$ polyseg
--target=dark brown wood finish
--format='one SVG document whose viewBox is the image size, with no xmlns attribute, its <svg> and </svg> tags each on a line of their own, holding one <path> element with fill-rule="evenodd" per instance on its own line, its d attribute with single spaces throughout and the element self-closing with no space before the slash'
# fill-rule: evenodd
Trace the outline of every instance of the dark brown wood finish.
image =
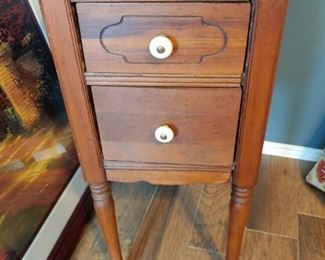
<svg viewBox="0 0 325 260">
<path fill-rule="evenodd" d="M 78 15 L 87 72 L 143 73 L 202 75 L 241 75 L 243 68 L 247 39 L 248 26 L 250 11 L 250 5 L 246 3 L 238 3 L 234 4 L 224 3 L 171 3 L 167 4 L 159 3 L 155 4 L 143 3 L 120 3 L 114 4 L 86 3 L 77 5 Z M 173 43 L 174 49 L 172 55 L 166 59 L 160 60 L 152 57 L 148 49 L 149 41 L 159 35 L 166 35 Z"/>
<path fill-rule="evenodd" d="M 218 76 L 212 77 L 192 75 L 178 75 L 180 76 L 173 75 L 163 74 L 165 75 L 157 74 L 136 74 L 138 75 L 130 74 L 106 73 L 92 73 L 86 72 L 85 75 L 87 85 L 106 86 L 129 86 L 136 87 L 134 86 L 143 87 L 170 87 L 170 86 L 182 88 L 183 87 L 189 88 L 190 87 L 196 88 L 205 87 L 213 88 L 220 87 L 224 88 L 227 87 L 239 87 L 241 83 L 242 79 L 241 75 L 236 76 L 232 75 L 227 77 L 223 76 Z"/>
<path fill-rule="evenodd" d="M 112 259 L 121 259 L 112 195 L 106 179 L 118 181 L 145 181 L 164 184 L 182 184 L 193 182 L 219 183 L 229 180 L 230 170 L 234 168 L 234 174 L 230 208 L 227 254 L 227 260 L 238 259 L 243 235 L 249 212 L 252 190 L 256 181 L 280 41 L 288 0 L 257 0 L 250 3 L 238 1 L 228 1 L 209 3 L 167 3 L 151 1 L 146 3 L 97 3 L 98 1 L 77 4 L 85 57 L 87 82 L 92 85 L 97 116 L 101 140 L 98 136 L 89 94 L 85 84 L 83 62 L 81 58 L 72 7 L 68 1 L 41 0 L 47 24 L 55 60 L 73 130 L 86 179 L 90 184 L 96 210 Z M 164 31 L 171 33 L 173 42 L 182 43 L 167 60 L 156 62 L 147 56 L 146 44 L 150 38 Z M 153 131 L 157 126 L 168 123 L 176 132 L 175 143 L 162 144 L 165 150 L 153 141 Z M 247 60 L 244 79 L 241 82 L 251 7 L 253 6 Z M 239 101 L 241 105 L 239 133 L 237 129 Z M 233 161 L 234 142 L 237 133 L 237 143 L 234 166 Z M 227 40 L 225 46 L 220 48 L 222 36 Z M 240 81 L 243 86 L 243 100 L 238 85 Z M 161 16 L 172 16 L 167 23 Z M 210 56 L 211 49 L 222 49 Z M 100 45 L 99 40 L 100 31 L 104 37 Z M 113 50 L 114 55 L 109 55 L 106 50 Z M 188 23 L 193 27 L 190 34 Z M 200 24 L 197 17 L 202 17 Z M 103 156 L 106 160 L 104 169 Z M 103 155 L 100 146 L 102 141 Z"/>
<path fill-rule="evenodd" d="M 61 1 L 42 0 L 40 2 L 48 32 L 51 48 L 65 103 L 76 146 L 78 151 L 78 155 L 83 171 L 85 177 L 88 182 L 95 183 L 102 182 L 106 180 L 104 171 L 102 165 L 102 157 L 100 149 L 94 116 L 92 112 L 91 103 L 83 75 L 83 63 L 79 47 L 78 37 L 74 20 L 72 6 L 66 1 Z"/>
<path fill-rule="evenodd" d="M 110 2 L 142 2 L 138 0 L 126 0 L 128 1 L 120 0 L 71 0 L 72 3 L 76 3 L 80 2 L 81 3 L 85 2 L 83 3 L 101 2 L 105 3 Z M 144 2 L 168 2 L 199 2 L 203 0 L 147 0 Z M 248 2 L 251 0 L 204 0 L 204 2 Z"/>
<path fill-rule="evenodd" d="M 231 171 L 219 171 L 215 170 L 213 171 L 195 170 L 197 171 L 189 170 L 107 170 L 107 176 L 108 180 L 112 181 L 123 182 L 135 182 L 144 181 L 148 182 L 152 184 L 169 185 L 181 185 L 193 183 L 225 183 L 230 181 L 231 177 Z"/>
<path fill-rule="evenodd" d="M 121 87 L 92 87 L 93 96 L 104 158 L 108 160 L 153 163 L 182 165 L 188 168 L 198 166 L 232 166 L 236 136 L 241 94 L 241 88 L 195 89 L 179 88 L 143 88 Z M 173 129 L 175 136 L 171 143 L 159 143 L 154 136 L 155 129 L 162 125 L 168 125 Z"/>
<path fill-rule="evenodd" d="M 121 253 L 118 244 L 118 235 L 117 233 L 113 199 L 106 179 L 106 175 L 102 163 L 102 159 L 96 126 L 91 106 L 88 90 L 85 84 L 83 73 L 83 66 L 76 28 L 74 21 L 74 12 L 71 5 L 68 1 L 63 1 L 41 0 L 40 2 L 49 37 L 51 49 L 61 86 L 69 119 L 78 153 L 78 155 L 85 179 L 90 183 L 94 199 L 94 204 L 96 212 L 100 220 L 111 256 L 115 259 L 121 259 Z"/>
<path fill-rule="evenodd" d="M 247 81 L 243 83 L 245 88 L 242 112 L 243 116 L 240 123 L 240 131 L 237 158 L 237 170 L 234 177 L 235 183 L 245 187 L 249 187 L 256 184 L 258 169 L 260 163 L 265 131 L 270 105 L 276 69 L 282 34 L 284 26 L 288 1 L 286 0 L 260 0 L 255 2 L 255 14 L 253 17 L 251 42 L 250 51 L 247 61 L 248 66 Z"/>
<path fill-rule="evenodd" d="M 90 184 L 90 188 L 94 204 L 95 211 L 102 229 L 105 240 L 109 250 L 109 253 L 112 259 L 122 259 L 122 257 L 119 240 L 117 233 L 117 228 L 115 210 L 114 204 L 111 192 L 111 187 L 106 183 L 99 184 Z"/>
<path fill-rule="evenodd" d="M 92 216 L 93 211 L 92 200 L 89 189 L 87 189 L 83 195 L 73 213 L 61 234 L 50 254 L 47 259 L 51 260 L 62 259 L 70 259 L 74 251 L 81 236 L 83 231 L 82 227 L 86 226 Z"/>
<path fill-rule="evenodd" d="M 244 84 L 245 89 L 240 126 L 239 137 L 236 160 L 237 164 L 233 180 L 233 190 L 231 198 L 229 223 L 227 254 L 227 259 L 238 259 L 240 251 L 245 227 L 249 213 L 251 203 L 252 189 L 256 182 L 261 155 L 265 131 L 275 74 L 277 61 L 283 28 L 286 15 L 288 0 L 260 0 L 254 2 L 254 12 L 252 24 L 251 44 L 247 61 L 248 67 L 247 80 Z"/>
<path fill-rule="evenodd" d="M 228 172 L 232 170 L 233 167 L 217 166 L 202 165 L 186 164 L 161 163 L 152 162 L 154 163 L 146 162 L 123 161 L 121 161 L 104 160 L 104 168 L 107 170 L 116 170 L 120 169 L 127 170 L 184 170 L 191 171 L 195 170 L 208 171 L 216 171 L 214 170 Z"/>
</svg>

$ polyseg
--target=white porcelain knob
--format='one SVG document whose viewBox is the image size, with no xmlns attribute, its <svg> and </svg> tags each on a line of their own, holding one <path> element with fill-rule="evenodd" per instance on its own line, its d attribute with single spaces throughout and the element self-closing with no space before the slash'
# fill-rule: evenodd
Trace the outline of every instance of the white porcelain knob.
<svg viewBox="0 0 325 260">
<path fill-rule="evenodd" d="M 154 57 L 158 59 L 165 59 L 169 57 L 172 54 L 173 50 L 173 45 L 171 41 L 168 37 L 160 35 L 160 36 L 155 37 L 151 40 L 149 44 L 149 48 L 150 54 Z"/>
<path fill-rule="evenodd" d="M 172 141 L 174 137 L 174 133 L 172 129 L 167 125 L 165 125 L 158 127 L 155 131 L 155 137 L 158 142 L 163 143 L 168 143 Z"/>
</svg>

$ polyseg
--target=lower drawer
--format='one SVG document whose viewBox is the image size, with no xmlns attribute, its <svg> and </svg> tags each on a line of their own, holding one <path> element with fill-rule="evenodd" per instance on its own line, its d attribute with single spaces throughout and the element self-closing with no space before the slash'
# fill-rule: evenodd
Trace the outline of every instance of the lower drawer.
<svg viewBox="0 0 325 260">
<path fill-rule="evenodd" d="M 228 167 L 232 166 L 241 96 L 241 88 L 214 88 L 208 89 L 184 88 L 149 88 L 92 86 L 92 91 L 104 159 L 106 167 L 116 169 L 122 168 L 137 169 L 191 169 L 202 170 L 217 167 Z"/>
</svg>

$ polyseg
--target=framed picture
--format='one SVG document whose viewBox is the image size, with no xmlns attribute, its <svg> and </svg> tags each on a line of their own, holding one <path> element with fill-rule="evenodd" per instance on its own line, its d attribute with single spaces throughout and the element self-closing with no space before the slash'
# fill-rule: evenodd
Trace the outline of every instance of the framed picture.
<svg viewBox="0 0 325 260">
<path fill-rule="evenodd" d="M 56 201 L 75 172 L 79 165 L 57 77 L 50 52 L 29 5 L 27 0 L 1 0 L 0 5 L 0 143 L 0 259 L 10 259 L 22 256 Z"/>
</svg>

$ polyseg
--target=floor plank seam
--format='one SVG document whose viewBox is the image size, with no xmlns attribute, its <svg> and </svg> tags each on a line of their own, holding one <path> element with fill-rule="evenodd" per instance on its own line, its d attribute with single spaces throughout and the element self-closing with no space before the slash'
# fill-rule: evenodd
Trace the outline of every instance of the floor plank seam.
<svg viewBox="0 0 325 260">
<path fill-rule="evenodd" d="M 298 210 L 297 215 L 297 216 L 300 215 L 309 216 L 310 217 L 314 217 L 322 219 L 325 219 L 325 216 L 321 216 L 308 213 L 303 212 L 299 212 Z"/>
<path fill-rule="evenodd" d="M 246 225 L 244 233 L 242 242 L 241 247 L 241 251 L 239 259 L 241 259 L 242 251 L 243 253 L 244 244 L 247 238 L 247 229 L 248 231 L 247 225 Z"/>
<path fill-rule="evenodd" d="M 202 247 L 197 247 L 192 245 L 188 245 L 188 248 L 195 250 L 201 251 L 204 252 L 212 253 L 218 255 L 225 256 L 225 253 L 218 252 L 214 250 L 201 248 Z"/>
<path fill-rule="evenodd" d="M 299 243 L 300 245 L 299 241 L 300 243 L 299 238 L 299 213 L 297 212 L 296 216 L 297 232 L 296 249 L 297 247 L 297 260 L 300 260 L 300 248 Z"/>
<path fill-rule="evenodd" d="M 131 253 L 134 246 L 134 242 L 138 240 L 137 239 L 139 235 L 141 227 L 144 223 L 147 215 L 152 205 L 153 201 L 155 197 L 159 186 L 157 184 L 155 188 L 155 189 L 151 197 L 145 212 L 143 216 L 140 224 L 138 229 L 137 230 L 136 234 L 132 243 L 127 254 L 126 260 L 127 259 L 129 259 L 129 254 Z"/>
<path fill-rule="evenodd" d="M 246 231 L 248 231 L 264 234 L 274 236 L 282 238 L 290 239 L 294 240 L 298 240 L 297 238 L 289 236 L 278 234 L 265 231 L 259 230 L 257 230 L 249 228 L 246 227 Z"/>
<path fill-rule="evenodd" d="M 299 259 L 306 259 L 321 260 L 325 259 L 324 243 L 325 241 L 325 219 L 317 217 L 310 215 L 298 214 L 298 233 Z"/>
<path fill-rule="evenodd" d="M 186 244 L 187 245 L 190 247 L 190 243 L 191 243 L 192 236 L 194 232 L 195 221 L 196 221 L 199 211 L 199 208 L 203 194 L 203 190 L 205 186 L 206 185 L 202 185 L 201 189 L 200 190 L 200 195 L 198 200 L 197 203 L 195 212 L 191 226 L 191 231 L 188 237 L 188 240 Z"/>
</svg>

